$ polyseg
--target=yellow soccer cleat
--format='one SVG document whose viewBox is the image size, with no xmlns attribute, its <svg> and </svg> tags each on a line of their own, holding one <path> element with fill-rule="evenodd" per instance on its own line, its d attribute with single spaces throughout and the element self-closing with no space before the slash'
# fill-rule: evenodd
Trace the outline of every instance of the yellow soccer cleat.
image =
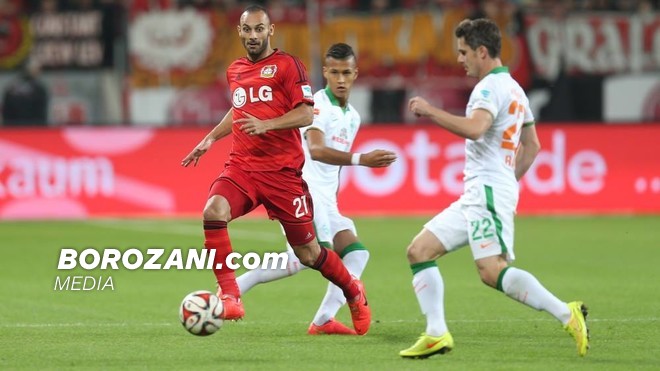
<svg viewBox="0 0 660 371">
<path fill-rule="evenodd" d="M 585 356 L 589 348 L 589 331 L 586 323 L 587 311 L 587 307 L 580 301 L 576 301 L 567 304 L 571 312 L 571 317 L 568 323 L 563 327 L 574 339 L 576 343 L 579 356 Z"/>
<path fill-rule="evenodd" d="M 404 358 L 422 359 L 427 358 L 435 354 L 445 354 L 452 350 L 454 346 L 454 341 L 450 333 L 448 332 L 443 335 L 438 337 L 429 336 L 422 332 L 422 334 L 414 345 L 407 349 L 400 351 L 399 355 Z"/>
</svg>

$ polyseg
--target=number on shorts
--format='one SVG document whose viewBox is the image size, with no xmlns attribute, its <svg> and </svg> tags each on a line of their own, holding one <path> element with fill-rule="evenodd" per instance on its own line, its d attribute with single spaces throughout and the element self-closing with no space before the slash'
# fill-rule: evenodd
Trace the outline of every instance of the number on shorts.
<svg viewBox="0 0 660 371">
<path fill-rule="evenodd" d="M 295 215 L 296 218 L 299 218 L 309 213 L 307 204 L 306 199 L 306 195 L 302 195 L 301 197 L 296 198 L 293 200 L 293 204 L 296 208 Z"/>
<path fill-rule="evenodd" d="M 476 220 L 470 222 L 472 229 L 472 240 L 475 241 L 489 238 L 495 236 L 491 228 L 492 222 L 490 218 L 485 218 L 480 221 Z"/>
</svg>

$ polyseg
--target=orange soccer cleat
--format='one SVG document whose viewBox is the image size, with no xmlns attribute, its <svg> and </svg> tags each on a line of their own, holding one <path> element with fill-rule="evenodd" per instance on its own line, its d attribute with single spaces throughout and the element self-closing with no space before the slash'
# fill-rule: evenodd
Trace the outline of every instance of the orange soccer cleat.
<svg viewBox="0 0 660 371">
<path fill-rule="evenodd" d="M 310 335 L 357 335 L 356 331 L 347 327 L 342 323 L 338 321 L 333 318 L 326 322 L 322 325 L 316 325 L 312 322 L 309 327 L 307 333 Z"/>
<path fill-rule="evenodd" d="M 371 321 L 371 312 L 367 301 L 366 294 L 363 283 L 355 277 L 351 283 L 357 285 L 360 293 L 357 298 L 350 302 L 348 304 L 351 314 L 353 324 L 355 331 L 358 335 L 363 335 L 367 333 L 369 329 Z"/>
<path fill-rule="evenodd" d="M 233 296 L 232 295 L 222 294 L 222 290 L 218 289 L 217 296 L 221 299 L 223 306 L 223 311 L 220 317 L 224 320 L 232 320 L 234 321 L 242 319 L 245 313 L 245 311 L 241 299 Z"/>
</svg>

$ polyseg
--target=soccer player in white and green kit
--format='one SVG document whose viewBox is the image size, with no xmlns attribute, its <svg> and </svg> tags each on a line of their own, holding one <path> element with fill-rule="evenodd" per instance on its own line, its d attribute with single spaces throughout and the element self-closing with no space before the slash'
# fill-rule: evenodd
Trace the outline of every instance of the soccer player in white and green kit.
<svg viewBox="0 0 660 371">
<path fill-rule="evenodd" d="M 431 105 L 422 97 L 413 97 L 409 102 L 409 110 L 417 116 L 428 118 L 445 129 L 466 139 L 464 179 L 464 192 L 460 198 L 428 222 L 407 248 L 407 255 L 413 274 L 413 287 L 426 321 L 426 330 L 415 344 L 399 353 L 404 358 L 425 358 L 438 353 L 443 354 L 454 348 L 454 342 L 446 324 L 444 310 L 444 283 L 435 260 L 469 244 L 482 282 L 503 292 L 508 296 L 535 309 L 545 311 L 561 322 L 565 330 L 575 339 L 579 356 L 585 356 L 590 345 L 586 323 L 587 308 L 579 301 L 568 303 L 561 301 L 545 288 L 531 273 L 509 265 L 514 259 L 514 217 L 519 195 L 518 181 L 531 166 L 540 148 L 528 99 L 523 90 L 502 64 L 500 57 L 501 35 L 497 26 L 488 19 L 463 20 L 456 29 L 458 61 L 466 70 L 467 75 L 480 79 L 470 95 L 465 117 L 456 116 Z"/>
<path fill-rule="evenodd" d="M 318 240 L 321 246 L 334 249 L 339 255 L 350 273 L 357 278 L 361 276 L 369 257 L 369 253 L 363 244 L 358 240 L 355 226 L 352 220 L 344 216 L 339 212 L 336 195 L 339 187 L 339 175 L 341 166 L 358 165 L 372 167 L 387 167 L 397 159 L 394 152 L 377 149 L 363 154 L 351 152 L 351 148 L 361 123 L 360 115 L 348 100 L 353 83 L 358 75 L 357 61 L 353 50 L 348 44 L 336 43 L 329 48 L 324 59 L 323 74 L 327 82 L 326 88 L 319 91 L 314 95 L 314 117 L 313 124 L 302 129 L 305 158 L 303 169 L 303 179 L 307 182 L 313 201 L 314 223 Z M 348 335 L 365 334 L 353 330 L 333 318 L 346 301 L 339 287 L 331 284 L 308 330 L 309 335 L 328 335 L 335 334 Z M 268 282 L 293 275 L 304 268 L 289 246 L 287 269 L 269 269 L 259 268 L 246 273 L 236 278 L 242 295 L 257 284 Z"/>
</svg>

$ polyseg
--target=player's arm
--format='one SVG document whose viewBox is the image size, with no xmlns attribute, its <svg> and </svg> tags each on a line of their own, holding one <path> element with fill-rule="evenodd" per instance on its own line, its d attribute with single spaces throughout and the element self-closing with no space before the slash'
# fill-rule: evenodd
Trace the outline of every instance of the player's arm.
<svg viewBox="0 0 660 371">
<path fill-rule="evenodd" d="M 260 135 L 272 130 L 294 129 L 310 125 L 313 119 L 313 106 L 307 103 L 300 103 L 292 110 L 276 118 L 264 120 L 261 120 L 245 112 L 243 113 L 245 117 L 237 120 L 233 122 L 240 125 L 240 130 L 249 135 Z"/>
<path fill-rule="evenodd" d="M 409 102 L 409 110 L 419 117 L 427 117 L 440 126 L 453 133 L 466 139 L 477 140 L 489 129 L 493 122 L 493 117 L 490 112 L 484 109 L 473 109 L 469 117 L 457 116 L 431 105 L 424 99 L 420 97 L 414 97 Z"/>
<path fill-rule="evenodd" d="M 520 180 L 530 167 L 535 159 L 541 147 L 534 125 L 533 123 L 522 126 L 520 141 L 516 156 L 515 175 L 517 180 Z"/>
<path fill-rule="evenodd" d="M 364 154 L 340 151 L 325 145 L 325 134 L 317 128 L 313 127 L 305 131 L 305 138 L 309 149 L 310 155 L 313 160 L 322 162 L 327 164 L 340 166 L 355 165 L 359 165 L 371 167 L 386 167 L 396 160 L 396 155 L 392 152 L 378 149 Z"/>
<path fill-rule="evenodd" d="M 181 166 L 187 167 L 190 163 L 194 161 L 194 166 L 196 166 L 201 156 L 208 151 L 214 142 L 230 134 L 232 129 L 232 109 L 230 109 L 223 118 L 200 142 L 181 162 Z"/>
<path fill-rule="evenodd" d="M 265 126 L 271 130 L 277 130 L 298 128 L 310 125 L 313 120 L 313 106 L 308 103 L 300 103 L 292 110 L 283 115 L 273 119 L 265 120 Z"/>
</svg>

